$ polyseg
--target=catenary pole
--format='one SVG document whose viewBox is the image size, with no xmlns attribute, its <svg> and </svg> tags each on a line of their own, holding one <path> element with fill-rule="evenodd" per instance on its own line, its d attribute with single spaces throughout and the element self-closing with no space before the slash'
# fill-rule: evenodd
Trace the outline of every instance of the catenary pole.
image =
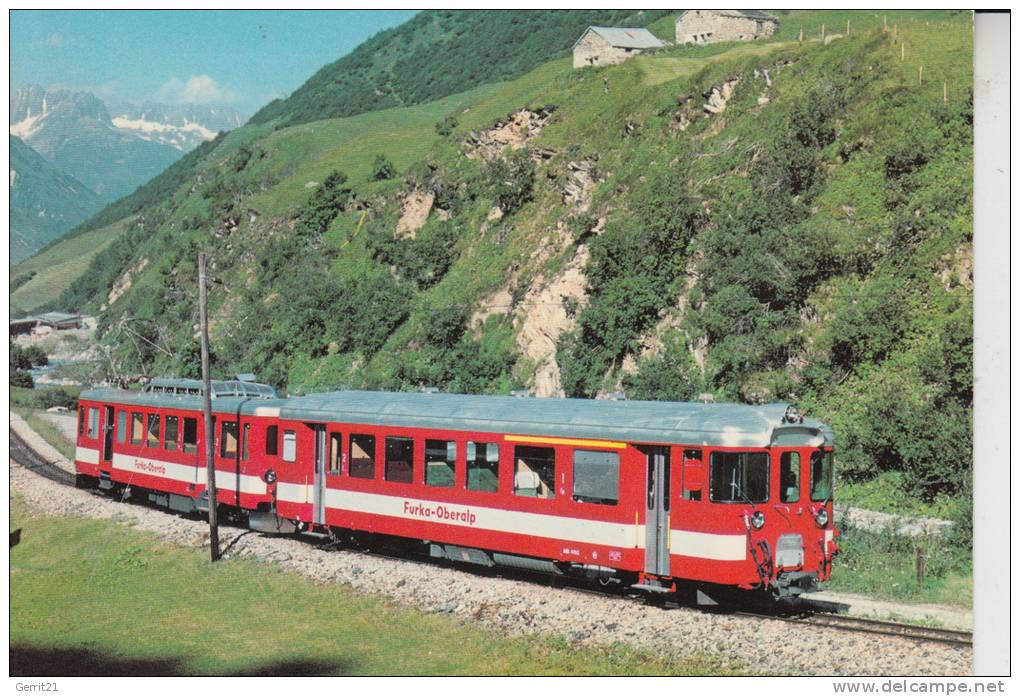
<svg viewBox="0 0 1020 696">
<path fill-rule="evenodd" d="M 207 480 L 208 511 L 211 561 L 215 563 L 219 558 L 218 522 L 217 519 L 217 493 L 215 477 L 214 454 L 215 442 L 211 404 L 211 387 L 210 372 L 207 304 L 206 262 L 205 253 L 199 253 L 198 259 L 199 281 L 199 293 L 201 336 L 201 367 L 203 386 L 204 433 Z"/>
</svg>

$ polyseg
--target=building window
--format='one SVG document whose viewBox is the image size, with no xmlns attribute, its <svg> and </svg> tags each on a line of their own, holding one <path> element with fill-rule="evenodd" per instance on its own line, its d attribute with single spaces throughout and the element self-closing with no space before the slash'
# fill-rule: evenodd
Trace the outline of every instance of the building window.
<svg viewBox="0 0 1020 696">
<path fill-rule="evenodd" d="M 619 455 L 614 452 L 575 450 L 573 457 L 573 500 L 580 502 L 615 505 L 618 501 L 619 479 Z"/>
<path fill-rule="evenodd" d="M 388 481 L 407 483 L 413 483 L 413 470 L 414 448 L 412 439 L 401 437 L 387 437 L 385 443 L 385 455 L 384 478 Z"/>
<path fill-rule="evenodd" d="M 354 478 L 373 479 L 375 475 L 375 436 L 351 434 L 349 440 L 349 475 Z"/>
<path fill-rule="evenodd" d="M 341 433 L 332 432 L 330 436 L 327 473 L 331 475 L 340 475 L 342 464 L 342 437 Z"/>
<path fill-rule="evenodd" d="M 121 444 L 125 443 L 127 438 L 127 411 L 120 410 L 117 414 L 117 442 Z"/>
<path fill-rule="evenodd" d="M 158 448 L 160 445 L 160 416 L 157 414 L 148 414 L 147 418 L 146 445 L 147 448 Z"/>
<path fill-rule="evenodd" d="M 467 471 L 467 489 L 479 491 L 494 492 L 498 491 L 499 444 L 495 443 L 478 443 L 468 440 L 466 453 Z"/>
<path fill-rule="evenodd" d="M 249 456 L 249 441 L 251 425 L 247 423 L 243 427 L 242 431 L 241 452 L 241 456 L 242 460 L 247 461 Z"/>
<path fill-rule="evenodd" d="M 780 469 L 780 498 L 783 503 L 794 503 L 799 501 L 800 485 L 800 455 L 796 452 L 785 452 L 781 454 Z"/>
<path fill-rule="evenodd" d="M 546 447 L 518 446 L 514 448 L 515 467 L 514 472 L 514 494 L 522 496 L 544 498 L 554 498 L 554 489 L 555 449 Z"/>
<path fill-rule="evenodd" d="M 221 457 L 235 458 L 238 451 L 238 423 L 234 421 L 224 421 L 221 427 Z"/>
<path fill-rule="evenodd" d="M 99 409 L 90 407 L 88 411 L 88 429 L 87 433 L 88 437 L 94 439 L 98 437 L 99 429 Z"/>
<path fill-rule="evenodd" d="M 279 445 L 279 427 L 276 425 L 267 426 L 266 432 L 265 453 L 271 456 L 277 456 Z"/>
<path fill-rule="evenodd" d="M 769 460 L 766 452 L 713 452 L 710 461 L 710 498 L 713 502 L 734 503 L 752 503 L 767 502 L 769 495 Z"/>
<path fill-rule="evenodd" d="M 285 430 L 283 436 L 282 460 L 289 462 L 293 462 L 296 461 L 296 432 L 293 430 Z"/>
<path fill-rule="evenodd" d="M 175 451 L 177 448 L 177 443 L 179 424 L 179 420 L 178 416 L 168 415 L 165 420 L 163 443 L 164 450 Z"/>
<path fill-rule="evenodd" d="M 182 451 L 185 453 L 195 453 L 197 450 L 197 418 L 184 417 L 184 421 L 182 443 Z"/>
<path fill-rule="evenodd" d="M 455 482 L 456 441 L 434 440 L 425 440 L 425 481 L 426 485 L 441 487 L 453 487 Z"/>
</svg>

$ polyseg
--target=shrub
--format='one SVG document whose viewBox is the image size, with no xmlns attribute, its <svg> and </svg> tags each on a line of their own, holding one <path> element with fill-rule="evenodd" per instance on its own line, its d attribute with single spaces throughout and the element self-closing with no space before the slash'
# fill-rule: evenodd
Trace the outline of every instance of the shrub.
<svg viewBox="0 0 1020 696">
<path fill-rule="evenodd" d="M 388 180 L 396 176 L 396 171 L 392 162 L 383 154 L 377 154 L 373 160 L 372 171 L 370 178 L 373 181 Z"/>
<path fill-rule="evenodd" d="M 492 161 L 488 166 L 487 177 L 489 186 L 492 191 L 497 206 L 507 215 L 512 214 L 532 199 L 535 174 L 534 164 L 526 151 L 521 150 Z"/>
<path fill-rule="evenodd" d="M 449 115 L 444 118 L 435 124 L 435 132 L 442 137 L 448 137 L 460 123 L 454 115 Z"/>
<path fill-rule="evenodd" d="M 34 382 L 32 376 L 27 371 L 19 370 L 10 370 L 9 384 L 13 387 L 22 387 L 30 389 L 34 387 Z"/>
</svg>

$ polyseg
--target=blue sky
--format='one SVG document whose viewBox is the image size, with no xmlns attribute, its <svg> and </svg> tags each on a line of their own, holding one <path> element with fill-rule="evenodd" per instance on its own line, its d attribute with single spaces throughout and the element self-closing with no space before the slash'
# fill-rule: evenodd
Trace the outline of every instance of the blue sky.
<svg viewBox="0 0 1020 696">
<path fill-rule="evenodd" d="M 27 83 L 92 91 L 110 104 L 120 100 L 138 103 L 148 99 L 172 103 L 191 101 L 202 104 L 231 106 L 247 117 L 271 99 L 291 93 L 322 66 L 345 55 L 376 32 L 400 24 L 415 14 L 411 11 L 16 11 L 11 13 L 11 91 Z"/>
</svg>

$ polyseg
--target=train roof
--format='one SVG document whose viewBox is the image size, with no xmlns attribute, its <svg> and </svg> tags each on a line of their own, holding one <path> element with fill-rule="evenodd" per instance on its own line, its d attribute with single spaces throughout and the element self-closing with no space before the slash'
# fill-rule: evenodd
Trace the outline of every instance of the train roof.
<svg viewBox="0 0 1020 696">
<path fill-rule="evenodd" d="M 577 399 L 468 395 L 437 393 L 355 391 L 338 391 L 279 399 L 216 398 L 211 401 L 214 412 L 247 415 L 278 416 L 285 419 L 319 422 L 341 421 L 359 424 L 618 440 L 627 442 L 721 446 L 754 447 L 774 445 L 815 446 L 835 444 L 832 428 L 816 420 L 799 418 L 785 402 L 759 406 L 740 404 Z M 97 390 L 82 393 L 84 399 L 154 406 L 201 409 L 201 399 L 194 396 L 128 392 L 117 390 Z"/>
</svg>

